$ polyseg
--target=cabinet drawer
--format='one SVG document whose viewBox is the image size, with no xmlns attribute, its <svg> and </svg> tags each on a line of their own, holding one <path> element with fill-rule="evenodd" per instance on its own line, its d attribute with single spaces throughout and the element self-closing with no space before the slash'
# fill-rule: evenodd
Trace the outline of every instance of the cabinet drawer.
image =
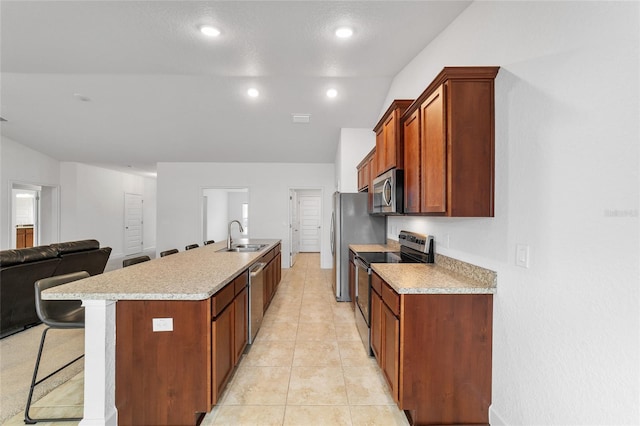
<svg viewBox="0 0 640 426">
<path fill-rule="evenodd" d="M 382 298 L 385 303 L 393 313 L 394 315 L 399 316 L 400 298 L 399 294 L 398 294 L 387 284 L 383 282 L 382 289 Z"/>
<path fill-rule="evenodd" d="M 275 255 L 275 249 L 271 249 L 269 252 L 260 258 L 260 262 L 263 262 L 268 264 L 274 257 Z"/>
<path fill-rule="evenodd" d="M 212 298 L 212 314 L 214 318 L 218 316 L 224 309 L 234 298 L 235 294 L 235 290 L 234 283 L 232 282 L 225 286 L 222 290 L 218 291 Z"/>
<path fill-rule="evenodd" d="M 371 284 L 372 288 L 378 295 L 382 295 L 382 290 L 381 290 L 383 283 L 382 285 L 382 280 L 376 273 L 372 273 L 371 278 Z"/>
<path fill-rule="evenodd" d="M 248 284 L 248 273 L 244 271 L 241 275 L 234 279 L 233 283 L 234 285 L 234 294 L 236 295 L 242 291 Z"/>
</svg>

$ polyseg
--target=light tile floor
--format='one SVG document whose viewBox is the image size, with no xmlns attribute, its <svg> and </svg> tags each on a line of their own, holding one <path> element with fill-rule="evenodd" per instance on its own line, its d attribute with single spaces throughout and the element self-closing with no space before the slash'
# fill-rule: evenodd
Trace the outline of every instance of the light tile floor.
<svg viewBox="0 0 640 426">
<path fill-rule="evenodd" d="M 203 425 L 408 425 L 406 418 L 393 402 L 384 379 L 374 359 L 367 356 L 355 326 L 354 313 L 349 304 L 335 302 L 331 286 L 331 270 L 320 270 L 320 258 L 318 253 L 301 253 L 293 268 L 283 270 L 282 280 L 266 314 L 254 344 L 244 357 L 222 396 L 219 404 L 203 419 Z M 54 409 L 77 415 L 82 403 L 82 374 L 60 387 L 35 404 L 32 415 L 40 415 L 39 411 Z M 8 426 L 23 425 L 23 412 L 4 424 Z M 78 424 L 77 423 L 37 423 L 42 426 L 56 425 L 61 426 Z"/>
</svg>

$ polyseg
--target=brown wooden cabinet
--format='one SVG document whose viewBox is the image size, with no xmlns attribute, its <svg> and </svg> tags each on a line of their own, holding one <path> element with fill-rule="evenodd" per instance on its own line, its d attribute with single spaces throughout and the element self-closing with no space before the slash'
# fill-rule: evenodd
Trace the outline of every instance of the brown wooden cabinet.
<svg viewBox="0 0 640 426">
<path fill-rule="evenodd" d="M 492 302 L 492 294 L 398 294 L 374 272 L 372 276 L 371 341 L 372 349 L 385 378 L 400 409 L 405 410 L 413 424 L 488 424 L 488 411 L 491 401 Z"/>
<path fill-rule="evenodd" d="M 119 425 L 177 424 L 182 425 L 197 424 L 201 416 L 208 412 L 218 401 L 240 359 L 247 342 L 248 330 L 248 273 L 246 270 L 207 300 L 197 301 L 173 300 L 169 301 L 121 300 L 116 305 L 116 402 Z M 153 318 L 172 318 L 173 331 L 153 331 Z"/>
<path fill-rule="evenodd" d="M 376 274 L 372 274 L 371 279 L 372 283 L 371 296 L 370 330 L 371 334 L 371 348 L 374 355 L 378 361 L 382 360 L 382 332 L 383 328 L 382 323 L 382 299 L 380 294 L 382 282 L 381 278 Z"/>
<path fill-rule="evenodd" d="M 34 231 L 33 227 L 17 227 L 16 230 L 16 248 L 26 248 L 33 247 L 34 239 Z"/>
<path fill-rule="evenodd" d="M 416 110 L 403 120 L 404 166 L 404 213 L 419 213 L 421 208 L 420 203 L 420 193 L 421 187 L 420 183 L 421 161 L 420 138 L 420 110 Z"/>
<path fill-rule="evenodd" d="M 281 279 L 281 245 L 279 244 L 258 260 L 265 263 L 266 265 L 263 272 L 264 280 L 264 294 L 263 302 L 264 310 L 265 312 L 274 295 Z"/>
<path fill-rule="evenodd" d="M 394 100 L 385 113 L 374 128 L 376 135 L 376 158 L 377 156 L 376 176 L 392 168 L 403 168 L 403 159 L 402 128 L 400 122 L 400 118 L 407 108 L 412 104 L 413 100 Z"/>
<path fill-rule="evenodd" d="M 357 166 L 358 180 L 358 192 L 365 192 L 371 185 L 372 180 L 376 177 L 376 149 L 374 148 L 369 152 Z"/>
<path fill-rule="evenodd" d="M 458 217 L 494 217 L 494 80 L 499 67 L 446 67 L 406 111 L 402 117 L 405 148 L 405 212 Z"/>
<path fill-rule="evenodd" d="M 212 355 L 211 359 L 212 367 L 212 404 L 217 403 L 233 371 L 235 354 L 234 335 L 234 323 L 235 319 L 234 304 L 230 302 L 218 315 L 213 318 L 212 325 Z"/>
</svg>

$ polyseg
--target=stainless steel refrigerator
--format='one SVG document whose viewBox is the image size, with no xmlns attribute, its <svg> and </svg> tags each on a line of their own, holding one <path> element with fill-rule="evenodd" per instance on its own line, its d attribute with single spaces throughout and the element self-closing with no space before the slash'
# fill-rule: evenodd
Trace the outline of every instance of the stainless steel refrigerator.
<svg viewBox="0 0 640 426">
<path fill-rule="evenodd" d="M 333 258 L 333 287 L 337 301 L 350 301 L 349 288 L 349 244 L 386 244 L 386 217 L 368 215 L 368 193 L 343 193 L 335 192 L 333 196 L 333 211 L 331 219 L 331 246 Z"/>
</svg>

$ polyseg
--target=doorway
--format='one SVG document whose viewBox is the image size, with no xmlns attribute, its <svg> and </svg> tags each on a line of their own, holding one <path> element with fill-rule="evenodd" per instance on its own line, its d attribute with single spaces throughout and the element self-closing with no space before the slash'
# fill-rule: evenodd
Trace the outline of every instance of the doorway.
<svg viewBox="0 0 640 426">
<path fill-rule="evenodd" d="M 125 193 L 125 230 L 124 241 L 125 245 L 124 252 L 126 256 L 139 253 L 143 251 L 143 202 L 142 195 L 138 194 Z"/>
<path fill-rule="evenodd" d="M 34 247 L 58 242 L 59 238 L 59 190 L 58 186 L 39 185 L 21 182 L 10 182 L 11 186 L 9 236 L 5 243 L 10 245 L 6 248 L 15 248 Z"/>
<path fill-rule="evenodd" d="M 294 264 L 298 253 L 303 252 L 321 252 L 322 220 L 322 189 L 290 189 L 290 222 L 289 227 L 290 231 L 289 235 L 290 239 L 290 267 Z"/>
<path fill-rule="evenodd" d="M 229 226 L 229 222 L 233 220 L 238 220 L 242 223 L 243 231 L 241 233 L 237 227 L 233 227 L 234 237 L 239 238 L 249 238 L 249 231 L 250 227 L 249 218 L 249 188 L 243 187 L 238 188 L 222 187 L 211 187 L 207 188 L 202 188 L 202 241 L 225 241 L 228 235 Z"/>
</svg>

